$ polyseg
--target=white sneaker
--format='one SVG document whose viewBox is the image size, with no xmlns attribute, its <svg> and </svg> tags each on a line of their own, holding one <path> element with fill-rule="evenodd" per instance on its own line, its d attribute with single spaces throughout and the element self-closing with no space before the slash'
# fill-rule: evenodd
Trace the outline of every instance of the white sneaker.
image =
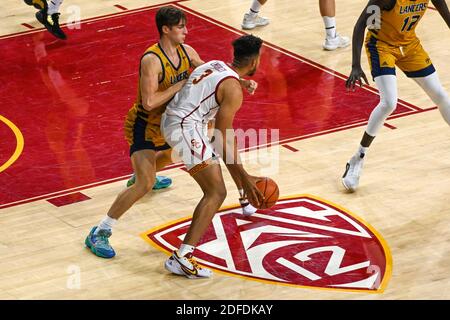
<svg viewBox="0 0 450 320">
<path fill-rule="evenodd" d="M 364 154 L 358 155 L 360 154 L 355 154 L 346 165 L 346 170 L 342 178 L 342 182 L 344 186 L 348 191 L 353 192 L 355 191 L 359 184 L 359 181 L 364 161 Z"/>
<path fill-rule="evenodd" d="M 193 279 L 208 278 L 212 276 L 212 271 L 209 269 L 200 267 L 194 259 L 193 260 L 192 254 L 188 254 L 183 257 L 180 257 L 177 251 L 174 251 L 171 257 L 165 262 L 165 266 L 166 270 L 178 275 L 182 275 L 188 278 Z"/>
<path fill-rule="evenodd" d="M 250 216 L 257 211 L 257 208 L 256 208 L 250 204 L 248 200 L 243 198 L 239 198 L 239 201 L 242 208 L 243 215 L 246 216 Z"/>
<path fill-rule="evenodd" d="M 249 13 L 245 13 L 243 21 L 241 25 L 242 29 L 250 30 L 258 26 L 265 26 L 269 24 L 269 19 L 265 18 L 266 17 L 261 17 L 258 15 L 250 15 Z"/>
<path fill-rule="evenodd" d="M 350 40 L 349 38 L 345 36 L 340 36 L 337 32 L 335 38 L 331 38 L 327 37 L 322 47 L 326 50 L 332 51 L 337 49 L 338 48 L 342 48 L 346 47 L 350 45 Z"/>
</svg>

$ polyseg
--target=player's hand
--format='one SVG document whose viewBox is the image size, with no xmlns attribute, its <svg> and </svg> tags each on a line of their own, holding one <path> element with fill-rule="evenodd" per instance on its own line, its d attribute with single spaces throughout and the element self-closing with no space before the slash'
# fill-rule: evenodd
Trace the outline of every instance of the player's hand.
<svg viewBox="0 0 450 320">
<path fill-rule="evenodd" d="M 184 86 L 187 83 L 188 79 L 184 79 L 180 81 L 175 84 L 178 85 L 177 92 L 181 90 Z"/>
<path fill-rule="evenodd" d="M 356 87 L 355 86 L 356 82 L 360 81 L 359 82 L 360 87 L 364 86 L 363 85 L 362 79 L 364 80 L 367 85 L 369 85 L 369 83 L 365 74 L 360 66 L 356 67 L 352 67 L 352 69 L 351 73 L 346 81 L 346 88 L 349 90 L 355 91 Z"/>
<path fill-rule="evenodd" d="M 244 198 L 247 198 L 249 202 L 253 205 L 257 207 L 260 207 L 264 200 L 264 196 L 261 191 L 257 188 L 256 183 L 259 181 L 263 180 L 265 178 L 262 178 L 248 175 L 242 179 L 242 185 L 244 192 Z"/>
<path fill-rule="evenodd" d="M 245 89 L 246 89 L 249 94 L 253 95 L 256 90 L 258 86 L 258 84 L 257 82 L 253 80 L 249 80 L 241 79 L 241 86 Z"/>
</svg>

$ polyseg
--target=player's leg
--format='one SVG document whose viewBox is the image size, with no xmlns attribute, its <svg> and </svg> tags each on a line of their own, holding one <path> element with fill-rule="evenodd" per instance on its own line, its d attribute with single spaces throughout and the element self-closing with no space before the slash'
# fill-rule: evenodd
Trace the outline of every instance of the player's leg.
<svg viewBox="0 0 450 320">
<path fill-rule="evenodd" d="M 350 44 L 350 40 L 348 37 L 342 36 L 337 33 L 336 26 L 335 12 L 336 12 L 335 0 L 319 0 L 320 12 L 324 22 L 326 34 L 325 43 L 324 41 L 323 48 L 326 50 L 334 50 L 338 48 L 346 47 Z"/>
<path fill-rule="evenodd" d="M 407 56 L 404 60 L 400 61 L 400 65 L 399 65 L 407 76 L 415 81 L 426 93 L 438 107 L 441 114 L 446 122 L 450 125 L 450 105 L 449 96 L 442 86 L 437 73 L 428 54 L 424 49 L 417 38 L 407 49 L 414 54 L 412 54 Z"/>
<path fill-rule="evenodd" d="M 132 166 L 136 175 L 136 181 L 134 185 L 120 192 L 106 215 L 100 223 L 92 229 L 85 242 L 92 252 L 98 256 L 105 258 L 111 258 L 115 256 L 115 252 L 109 243 L 109 238 L 112 233 L 112 228 L 120 217 L 137 201 L 145 195 L 154 186 L 156 165 L 155 163 L 156 153 L 154 150 L 140 150 L 133 153 L 131 157 Z"/>
<path fill-rule="evenodd" d="M 374 36 L 367 36 L 365 44 L 366 52 L 371 70 L 371 74 L 379 90 L 380 98 L 379 104 L 375 107 L 371 114 L 365 131 L 357 151 L 351 159 L 347 162 L 345 171 L 342 178 L 342 182 L 345 188 L 349 191 L 354 192 L 358 186 L 366 153 L 374 138 L 388 116 L 395 110 L 397 102 L 397 83 L 395 66 L 399 58 L 403 56 L 399 49 L 391 47 L 383 42 L 379 42 Z"/>
<path fill-rule="evenodd" d="M 249 30 L 259 26 L 264 26 L 268 24 L 269 24 L 269 19 L 259 16 L 259 10 L 260 12 L 262 6 L 268 1 L 266 0 L 252 0 L 252 4 L 247 13 L 245 13 L 241 27 L 244 29 Z"/>
<path fill-rule="evenodd" d="M 162 151 L 161 151 L 157 153 L 156 158 L 156 170 L 157 172 L 161 170 L 165 167 L 171 164 L 172 164 L 171 151 L 170 149 Z M 157 190 L 162 189 L 169 187 L 172 183 L 172 179 L 170 177 L 159 175 L 157 175 L 156 178 L 154 186 L 153 185 L 153 190 Z"/>
<path fill-rule="evenodd" d="M 205 168 L 193 175 L 193 177 L 202 189 L 203 196 L 196 208 L 194 209 L 193 220 L 183 243 L 192 246 L 196 245 L 206 230 L 215 214 L 219 209 L 225 199 L 227 194 L 219 162 L 213 162 Z"/>
<path fill-rule="evenodd" d="M 358 187 L 364 161 L 364 158 L 373 140 L 389 115 L 395 110 L 397 103 L 397 80 L 395 75 L 382 75 L 375 78 L 375 82 L 380 94 L 380 99 L 379 103 L 372 112 L 370 116 L 369 121 L 357 151 L 346 165 L 346 169 L 342 179 L 342 183 L 346 189 L 352 192 Z"/>
<path fill-rule="evenodd" d="M 421 87 L 435 104 L 437 105 L 442 116 L 446 122 L 450 125 L 450 99 L 447 93 L 442 86 L 437 73 L 436 71 L 431 74 L 427 76 L 423 77 L 417 77 L 412 79 L 421 86 Z"/>
<path fill-rule="evenodd" d="M 171 153 L 171 149 L 167 149 L 169 150 L 158 151 L 156 155 L 156 170 L 157 172 L 161 170 L 166 166 L 172 164 Z M 163 189 L 169 187 L 172 183 L 172 179 L 166 176 L 156 175 L 155 183 L 152 189 L 155 190 Z M 127 187 L 131 186 L 135 183 L 136 177 L 134 173 L 127 182 Z"/>
<path fill-rule="evenodd" d="M 241 181 L 238 177 L 232 176 L 233 181 L 234 181 L 240 196 L 238 200 L 241 206 L 243 215 L 250 216 L 258 210 L 252 205 L 251 205 L 246 197 L 244 197 L 244 192 Z M 220 131 L 217 131 L 214 129 L 212 124 L 208 124 L 208 128 L 205 128 L 205 135 L 209 137 L 212 144 L 216 150 L 223 147 L 220 145 L 216 145 L 217 141 L 214 135 L 215 133 L 221 135 Z M 235 144 L 237 144 L 237 137 L 235 137 Z M 223 139 L 218 139 L 219 142 Z"/>
<path fill-rule="evenodd" d="M 211 223 L 214 216 L 219 209 L 226 197 L 226 190 L 220 166 L 216 161 L 212 161 L 207 167 L 193 174 L 193 177 L 199 185 L 203 192 L 203 196 L 194 211 L 192 222 L 180 248 L 166 261 L 165 265 L 166 269 L 176 274 L 183 275 L 189 278 L 203 278 L 210 277 L 212 273 L 209 269 L 199 267 L 193 259 L 192 256 L 196 246 Z"/>
<path fill-rule="evenodd" d="M 51 15 L 56 14 L 54 13 L 59 13 L 59 9 L 63 1 L 64 0 L 49 0 L 48 5 L 48 14 Z"/>
<path fill-rule="evenodd" d="M 193 252 L 196 246 L 210 224 L 213 217 L 220 207 L 226 196 L 226 190 L 219 162 L 214 153 L 213 148 L 208 138 L 206 130 L 195 123 L 191 123 L 185 124 L 182 128 L 179 117 L 166 116 L 164 113 L 161 122 L 162 132 L 165 140 L 172 148 L 173 157 L 178 158 L 182 160 L 191 176 L 196 180 L 203 192 L 203 196 L 195 209 L 190 227 L 179 250 L 175 251 L 172 255 L 165 263 L 165 268 L 171 272 L 179 275 L 183 275 L 189 278 L 201 278 L 210 277 L 212 273 L 209 269 L 200 268 L 192 257 Z"/>
</svg>

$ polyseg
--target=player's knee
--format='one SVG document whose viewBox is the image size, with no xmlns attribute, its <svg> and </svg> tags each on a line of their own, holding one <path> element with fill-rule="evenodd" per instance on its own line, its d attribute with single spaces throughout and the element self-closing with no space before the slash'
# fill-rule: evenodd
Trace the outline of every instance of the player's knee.
<svg viewBox="0 0 450 320">
<path fill-rule="evenodd" d="M 391 115 L 389 114 L 393 113 L 396 108 L 398 99 L 396 98 L 391 98 L 389 99 L 385 99 L 380 103 L 380 107 L 386 115 Z"/>
<path fill-rule="evenodd" d="M 135 188 L 136 192 L 142 197 L 143 196 L 152 190 L 153 187 L 155 182 L 155 178 L 146 176 L 148 177 L 137 179 L 136 178 Z"/>
<path fill-rule="evenodd" d="M 225 199 L 227 195 L 227 191 L 224 185 L 218 185 L 214 187 L 214 189 L 208 191 L 206 195 L 209 198 L 215 201 L 216 202 L 222 203 Z"/>
<path fill-rule="evenodd" d="M 222 202 L 226 199 L 227 195 L 227 191 L 225 187 L 226 186 L 222 186 L 219 190 L 217 195 L 220 201 L 221 202 Z"/>
</svg>

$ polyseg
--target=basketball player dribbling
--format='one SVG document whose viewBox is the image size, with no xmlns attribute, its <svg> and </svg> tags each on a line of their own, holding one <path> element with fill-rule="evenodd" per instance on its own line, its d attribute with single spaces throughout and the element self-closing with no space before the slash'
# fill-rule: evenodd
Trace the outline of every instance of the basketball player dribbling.
<svg viewBox="0 0 450 320">
<path fill-rule="evenodd" d="M 356 153 L 348 162 L 342 180 L 344 187 L 351 192 L 355 191 L 358 186 L 364 160 L 370 145 L 387 118 L 395 110 L 397 103 L 397 89 L 396 66 L 417 83 L 438 107 L 443 118 L 450 126 L 450 100 L 448 95 L 441 84 L 436 71 L 427 53 L 423 48 L 415 33 L 415 29 L 428 7 L 430 0 L 371 0 L 362 13 L 354 28 L 353 41 L 353 63 L 351 73 L 346 83 L 347 88 L 354 90 L 357 81 L 362 85 L 361 77 L 368 84 L 366 76 L 361 67 L 360 61 L 365 29 L 369 21 L 373 21 L 373 13 L 380 12 L 381 26 L 369 26 L 365 42 L 366 50 L 371 68 L 371 72 L 380 94 L 380 102 L 371 113 L 368 124 Z M 445 0 L 433 0 L 431 1 L 450 28 L 450 13 Z"/>
<path fill-rule="evenodd" d="M 141 57 L 139 72 L 138 92 L 136 101 L 128 112 L 125 123 L 125 135 L 130 147 L 130 156 L 135 175 L 134 181 L 118 195 L 104 218 L 98 225 L 93 227 L 85 242 L 86 246 L 96 255 L 103 258 L 112 258 L 116 254 L 109 241 L 113 227 L 121 216 L 137 201 L 151 190 L 166 187 L 171 184 L 171 180 L 164 177 L 156 176 L 156 172 L 171 163 L 170 153 L 170 146 L 165 143 L 160 131 L 161 115 L 164 111 L 167 103 L 182 87 L 190 74 L 191 65 L 195 67 L 204 63 L 193 48 L 183 44 L 187 32 L 185 15 L 180 9 L 170 6 L 159 8 L 156 15 L 156 23 L 160 36 L 159 42 L 148 48 Z"/>
<path fill-rule="evenodd" d="M 158 189 L 166 187 L 171 184 L 171 179 L 164 177 L 156 176 L 156 172 L 172 162 L 170 146 L 165 142 L 160 131 L 161 116 L 169 100 L 180 90 L 187 80 L 191 71 L 191 67 L 197 67 L 205 63 L 193 48 L 183 43 L 187 33 L 185 12 L 172 6 L 165 6 L 158 10 L 156 16 L 156 23 L 160 36 L 159 42 L 148 48 L 144 53 L 140 61 L 138 92 L 136 101 L 128 112 L 125 124 L 125 135 L 130 147 L 130 158 L 135 174 L 125 189 L 118 195 L 105 216 L 98 225 L 93 227 L 85 241 L 86 246 L 96 255 L 103 258 L 112 258 L 116 254 L 109 241 L 113 227 L 121 216 L 137 201 L 152 189 Z M 237 185 L 241 195 L 240 203 L 244 214 L 252 214 L 256 210 L 243 195 L 242 187 Z M 257 86 L 257 82 L 240 79 L 240 85 L 245 88 L 249 93 L 253 93 Z"/>
<path fill-rule="evenodd" d="M 251 76 L 255 73 L 260 61 L 260 50 L 263 40 L 251 35 L 245 35 L 233 41 L 234 53 L 234 58 L 231 64 L 216 60 L 211 61 L 195 69 L 189 78 L 187 83 L 168 105 L 166 110 L 162 117 L 161 127 L 165 140 L 182 159 L 188 171 L 201 188 L 203 192 L 203 196 L 194 211 L 191 224 L 182 244 L 165 263 L 165 268 L 175 274 L 185 276 L 189 278 L 209 278 L 212 274 L 211 270 L 199 266 L 193 257 L 195 247 L 210 224 L 214 215 L 225 199 L 227 193 L 216 151 L 220 154 L 228 170 L 235 181 L 239 181 L 250 202 L 259 205 L 263 200 L 263 196 L 257 188 L 256 183 L 260 178 L 249 175 L 242 166 L 237 148 L 233 127 L 233 120 L 242 103 L 243 95 L 239 80 L 243 76 Z M 216 131 L 214 143 L 215 149 L 205 133 L 205 128 L 208 122 L 215 118 Z M 215 143 L 221 140 L 220 147 Z"/>
</svg>

